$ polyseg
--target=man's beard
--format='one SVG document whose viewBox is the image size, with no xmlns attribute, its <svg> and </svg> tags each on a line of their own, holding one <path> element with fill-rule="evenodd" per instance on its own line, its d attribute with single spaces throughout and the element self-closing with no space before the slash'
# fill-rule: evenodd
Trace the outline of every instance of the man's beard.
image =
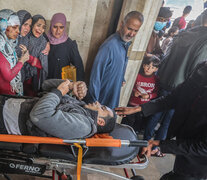
<svg viewBox="0 0 207 180">
<path fill-rule="evenodd" d="M 120 31 L 120 36 L 122 40 L 126 42 L 129 42 L 134 38 L 129 36 L 130 35 L 125 35 L 121 32 Z M 129 39 L 128 40 L 128 38 L 129 38 Z"/>
</svg>

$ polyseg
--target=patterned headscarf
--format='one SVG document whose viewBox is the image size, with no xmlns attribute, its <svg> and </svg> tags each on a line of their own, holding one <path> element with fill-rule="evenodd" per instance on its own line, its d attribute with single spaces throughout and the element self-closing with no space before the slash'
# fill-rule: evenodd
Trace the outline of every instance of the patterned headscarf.
<svg viewBox="0 0 207 180">
<path fill-rule="evenodd" d="M 49 39 L 50 43 L 54 45 L 63 43 L 64 42 L 68 39 L 68 36 L 66 32 L 66 18 L 64 14 L 62 13 L 57 13 L 53 15 L 50 26 L 50 29 L 47 35 Z M 61 37 L 57 39 L 57 38 L 52 35 L 52 27 L 57 23 L 61 23 L 64 27 L 64 31 Z"/>
<path fill-rule="evenodd" d="M 20 22 L 18 16 L 12 10 L 8 9 L 4 9 L 0 11 L 0 51 L 4 56 L 9 63 L 11 69 L 17 64 L 18 60 L 15 50 L 15 46 L 17 45 L 17 40 L 8 39 L 5 33 L 6 30 L 8 26 L 11 26 L 20 25 Z M 20 95 L 24 94 L 23 93 L 23 85 L 21 81 L 21 73 L 19 72 L 16 76 L 15 78 L 10 81 L 10 85 L 12 86 L 13 91 Z"/>
</svg>

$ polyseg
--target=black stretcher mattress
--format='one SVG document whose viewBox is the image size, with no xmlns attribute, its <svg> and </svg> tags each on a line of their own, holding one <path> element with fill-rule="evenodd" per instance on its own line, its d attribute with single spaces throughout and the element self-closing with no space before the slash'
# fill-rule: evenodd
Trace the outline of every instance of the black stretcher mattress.
<svg viewBox="0 0 207 180">
<path fill-rule="evenodd" d="M 25 155 L 29 157 L 44 157 L 52 159 L 60 159 L 72 161 L 76 162 L 78 160 L 77 159 L 73 154 L 70 146 L 61 145 L 41 144 L 38 145 L 34 144 L 9 143 L 4 142 L 0 142 L 0 157 L 3 156 L 4 152 L 10 153 L 11 154 L 20 153 L 21 155 Z M 124 146 L 120 148 L 114 147 L 89 147 L 88 151 L 86 153 L 83 158 L 83 163 L 91 164 L 110 165 L 119 165 L 124 164 L 130 161 L 136 157 L 138 153 L 139 149 L 139 147 L 130 147 Z M 133 130 L 129 127 L 124 125 L 116 124 L 115 128 L 110 134 L 113 138 L 117 139 L 135 141 L 137 140 L 137 137 Z"/>
</svg>

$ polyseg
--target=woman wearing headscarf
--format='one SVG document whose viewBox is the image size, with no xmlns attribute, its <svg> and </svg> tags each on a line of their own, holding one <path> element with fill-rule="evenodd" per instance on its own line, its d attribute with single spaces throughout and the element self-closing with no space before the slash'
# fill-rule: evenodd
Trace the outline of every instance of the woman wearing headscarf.
<svg viewBox="0 0 207 180">
<path fill-rule="evenodd" d="M 35 71 L 33 68 L 33 73 L 28 71 L 25 66 L 23 71 L 24 73 L 25 79 L 29 79 L 28 80 L 24 82 L 24 87 L 25 95 L 34 96 L 36 96 L 37 92 L 41 89 L 42 82 L 47 78 L 48 72 L 48 62 L 47 55 L 43 54 L 43 52 L 42 52 L 45 48 L 47 44 L 47 41 L 43 35 L 45 31 L 46 23 L 46 21 L 43 16 L 39 15 L 36 15 L 32 17 L 32 23 L 31 32 L 24 38 L 23 38 L 21 43 L 29 49 L 30 58 L 28 62 L 31 66 L 35 67 Z"/>
<path fill-rule="evenodd" d="M 82 59 L 79 53 L 76 41 L 72 41 L 68 36 L 66 32 L 66 18 L 64 14 L 62 13 L 57 13 L 55 14 L 54 14 L 51 20 L 51 23 L 50 28 L 48 33 L 48 37 L 50 42 L 50 51 L 48 57 L 48 61 L 50 62 L 48 66 L 48 79 L 52 79 L 55 78 L 59 79 L 63 78 L 61 76 L 62 68 L 68 65 L 72 65 L 76 67 L 77 73 L 77 81 L 84 80 L 84 69 Z"/>
<path fill-rule="evenodd" d="M 22 40 L 27 36 L 31 29 L 32 21 L 32 17 L 30 13 L 28 11 L 24 10 L 19 10 L 17 13 L 18 16 L 20 21 L 20 33 L 18 37 L 18 45 L 22 44 Z M 46 48 L 42 51 L 43 54 L 48 55 L 50 48 L 49 39 L 48 39 L 46 34 L 44 34 L 45 39 L 48 41 Z M 21 52 L 19 46 L 17 46 L 16 49 L 18 56 L 22 54 L 20 54 Z"/>
<path fill-rule="evenodd" d="M 20 25 L 19 30 L 20 28 L 20 34 L 19 38 L 24 37 L 30 32 L 31 28 L 32 21 L 32 17 L 30 13 L 28 11 L 24 10 L 19 10 L 17 13 L 18 16 L 20 21 Z M 19 45 L 21 42 L 20 40 Z"/>
<path fill-rule="evenodd" d="M 32 21 L 32 17 L 30 13 L 28 11 L 24 10 L 19 10 L 17 13 L 18 16 L 20 21 L 20 29 L 19 27 L 20 33 L 18 37 L 18 46 L 16 46 L 16 48 L 17 56 L 20 57 L 21 55 L 21 48 L 23 48 L 26 52 L 27 48 L 27 47 L 23 45 L 24 41 L 28 41 L 24 39 L 27 38 L 25 39 L 29 38 L 27 36 L 29 33 L 31 29 Z M 21 71 L 22 79 L 23 82 L 27 80 L 36 75 L 37 75 L 37 68 L 34 66 L 32 65 L 36 64 L 32 61 L 34 61 L 34 58 L 31 56 L 29 61 L 26 62 L 23 67 Z M 47 44 L 45 48 L 42 52 L 44 55 L 48 55 L 50 48 L 49 40 L 44 32 L 43 34 L 47 42 Z M 32 85 L 28 85 L 28 83 L 28 82 L 24 84 L 25 89 L 30 89 Z M 29 92 L 26 90 L 26 95 L 33 95 L 35 94 L 30 91 Z M 29 83 L 30 84 L 31 84 L 31 82 Z"/>
<path fill-rule="evenodd" d="M 29 55 L 28 51 L 24 51 L 19 59 L 18 58 L 15 51 L 15 47 L 17 43 L 17 41 L 16 40 L 19 34 L 19 28 L 20 22 L 18 16 L 12 10 L 6 9 L 4 9 L 0 11 L 0 94 L 14 94 L 23 95 L 23 85 L 21 81 L 21 75 L 20 71 L 23 66 L 24 63 L 29 59 Z"/>
</svg>

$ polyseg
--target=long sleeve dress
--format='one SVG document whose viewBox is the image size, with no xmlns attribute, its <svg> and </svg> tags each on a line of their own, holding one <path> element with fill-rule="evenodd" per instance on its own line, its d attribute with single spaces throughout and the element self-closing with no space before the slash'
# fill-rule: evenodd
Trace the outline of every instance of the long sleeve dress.
<svg viewBox="0 0 207 180">
<path fill-rule="evenodd" d="M 53 45 L 52 43 L 50 46 L 50 50 L 48 58 L 48 63 L 49 61 L 48 68 L 48 79 L 59 79 L 63 78 L 61 76 L 62 68 L 66 66 L 71 64 L 76 67 L 77 76 L 77 80 L 84 80 L 84 69 L 82 60 L 80 55 L 78 49 L 76 42 L 71 40 L 72 39 L 68 38 L 67 41 L 59 44 Z"/>
</svg>

